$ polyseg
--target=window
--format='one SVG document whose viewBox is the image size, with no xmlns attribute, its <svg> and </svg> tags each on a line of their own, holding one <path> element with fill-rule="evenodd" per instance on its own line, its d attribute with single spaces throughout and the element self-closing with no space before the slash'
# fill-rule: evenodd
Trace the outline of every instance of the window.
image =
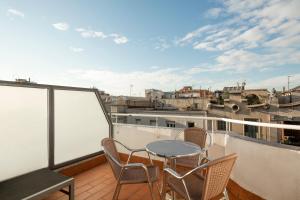
<svg viewBox="0 0 300 200">
<path fill-rule="evenodd" d="M 171 127 L 175 128 L 175 121 L 166 121 L 166 127 Z"/>
<path fill-rule="evenodd" d="M 224 121 L 217 121 L 217 130 L 226 131 L 226 122 Z"/>
<path fill-rule="evenodd" d="M 150 126 L 156 126 L 156 120 L 150 120 Z"/>
<path fill-rule="evenodd" d="M 135 123 L 137 124 L 141 124 L 141 119 L 135 119 Z"/>
<path fill-rule="evenodd" d="M 193 122 L 187 122 L 187 126 L 188 128 L 195 127 L 195 123 Z"/>
<path fill-rule="evenodd" d="M 258 131 L 258 127 L 256 126 L 249 125 L 245 124 L 244 127 L 244 135 L 249 137 L 256 138 L 257 138 Z M 256 122 L 259 120 L 257 119 L 249 119 L 245 118 L 244 120 L 247 121 L 251 121 Z"/>
</svg>

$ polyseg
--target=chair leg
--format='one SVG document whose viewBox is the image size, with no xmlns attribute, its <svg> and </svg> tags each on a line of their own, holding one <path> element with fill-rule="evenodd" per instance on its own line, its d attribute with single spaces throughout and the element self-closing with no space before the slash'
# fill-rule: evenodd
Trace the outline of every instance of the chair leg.
<svg viewBox="0 0 300 200">
<path fill-rule="evenodd" d="M 160 188 L 158 182 L 155 183 L 159 196 L 160 196 L 160 200 L 162 198 Z"/>
<path fill-rule="evenodd" d="M 226 200 L 230 200 L 229 199 L 228 193 L 226 187 L 223 193 Z"/>
<path fill-rule="evenodd" d="M 149 192 L 150 190 L 151 198 L 152 200 L 156 200 L 155 199 L 153 191 L 153 186 L 151 182 L 148 182 Z"/>
<path fill-rule="evenodd" d="M 116 200 L 117 200 L 120 192 L 121 186 L 122 185 L 118 182 L 114 192 L 113 198 L 111 199 Z"/>
<path fill-rule="evenodd" d="M 161 198 L 164 200 L 166 199 L 166 175 L 164 174 L 163 178 L 163 182 L 161 194 Z"/>
</svg>

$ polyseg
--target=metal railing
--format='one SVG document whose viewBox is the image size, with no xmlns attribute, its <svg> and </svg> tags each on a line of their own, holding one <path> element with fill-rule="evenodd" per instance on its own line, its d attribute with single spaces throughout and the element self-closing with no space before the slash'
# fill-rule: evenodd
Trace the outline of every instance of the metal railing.
<svg viewBox="0 0 300 200">
<path fill-rule="evenodd" d="M 211 133 L 212 141 L 214 141 L 214 134 L 217 130 L 219 132 L 228 133 L 233 132 L 232 127 L 233 124 L 240 125 L 246 125 L 258 127 L 264 127 L 268 128 L 267 132 L 266 137 L 257 137 L 257 139 L 268 141 L 270 140 L 271 129 L 281 129 L 300 130 L 300 126 L 298 125 L 279 124 L 271 123 L 260 122 L 248 121 L 239 120 L 226 118 L 213 117 L 203 116 L 179 115 L 165 114 L 151 114 L 131 113 L 111 113 L 111 118 L 114 125 L 127 124 L 138 126 L 145 126 L 150 127 L 148 126 L 159 128 L 170 128 L 165 126 L 159 126 L 158 121 L 161 118 L 169 118 L 188 121 L 193 120 L 202 120 L 202 128 L 206 129 L 207 131 Z M 137 124 L 124 122 L 120 121 L 120 117 L 127 117 L 131 118 L 138 117 L 155 119 L 156 121 L 155 126 L 146 124 Z M 222 131 L 216 129 L 216 125 L 217 121 L 221 121 L 226 123 L 226 128 Z M 243 131 L 240 135 L 244 135 L 244 126 Z M 181 127 L 182 132 L 185 127 Z M 260 134 L 260 129 L 258 129 L 258 134 Z M 178 129 L 177 127 L 173 130 Z"/>
</svg>

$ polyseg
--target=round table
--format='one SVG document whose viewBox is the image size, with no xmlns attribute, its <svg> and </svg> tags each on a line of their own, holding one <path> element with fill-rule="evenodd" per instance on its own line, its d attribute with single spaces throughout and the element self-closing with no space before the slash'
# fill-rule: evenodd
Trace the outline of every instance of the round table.
<svg viewBox="0 0 300 200">
<path fill-rule="evenodd" d="M 187 156 L 191 156 L 200 155 L 202 151 L 201 147 L 193 143 L 179 140 L 158 140 L 160 141 L 155 141 L 150 143 L 146 145 L 146 149 L 150 154 L 161 157 L 165 158 L 164 167 L 167 167 L 167 160 L 170 160 L 170 166 L 168 166 L 176 171 L 176 158 Z M 175 192 L 170 193 L 172 194 L 173 199 L 176 199 L 174 193 Z"/>
<path fill-rule="evenodd" d="M 150 143 L 146 145 L 146 150 L 150 153 L 157 156 L 167 158 L 175 158 L 187 156 L 192 156 L 200 154 L 202 150 L 199 146 L 193 143 L 179 140 L 158 140 L 160 141 L 155 141 Z"/>
</svg>

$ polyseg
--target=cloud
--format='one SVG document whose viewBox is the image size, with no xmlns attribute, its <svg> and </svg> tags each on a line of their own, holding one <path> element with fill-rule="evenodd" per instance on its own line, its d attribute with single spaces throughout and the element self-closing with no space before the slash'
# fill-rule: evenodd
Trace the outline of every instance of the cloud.
<svg viewBox="0 0 300 200">
<path fill-rule="evenodd" d="M 51 25 L 53 26 L 53 27 L 58 30 L 63 31 L 67 31 L 69 28 L 69 24 L 65 22 L 59 22 Z"/>
<path fill-rule="evenodd" d="M 80 35 L 84 38 L 99 38 L 103 39 L 107 37 L 103 32 L 96 31 L 84 29 L 85 28 L 77 28 L 76 31 L 80 33 Z"/>
<path fill-rule="evenodd" d="M 213 28 L 211 25 L 208 25 L 201 27 L 196 30 L 186 34 L 183 38 L 179 39 L 176 43 L 182 45 L 187 44 L 185 43 L 190 43 L 190 42 L 195 39 L 193 38 L 201 37 L 201 36 L 204 32 L 209 30 Z"/>
<path fill-rule="evenodd" d="M 71 47 L 73 46 L 69 47 L 70 50 L 76 53 L 79 53 L 84 51 L 84 49 L 83 48 L 75 47 Z"/>
<path fill-rule="evenodd" d="M 67 73 L 75 79 L 82 81 L 86 81 L 93 82 L 93 84 L 102 89 L 116 95 L 129 95 L 129 88 L 132 83 L 133 87 L 133 94 L 143 96 L 144 94 L 144 90 L 148 88 L 154 88 L 166 90 L 173 90 L 187 84 L 194 84 L 195 80 L 190 76 L 182 76 L 182 69 L 176 68 L 167 68 L 153 67 L 152 70 L 139 71 L 117 72 L 109 70 L 102 69 L 98 70 L 85 70 L 81 69 L 75 70 L 71 70 Z"/>
<path fill-rule="evenodd" d="M 272 77 L 272 78 L 267 79 L 260 81 L 254 81 L 250 83 L 249 82 L 248 88 L 269 88 L 269 89 L 273 88 L 282 89 L 283 86 L 286 86 L 287 89 L 287 85 L 288 79 L 287 76 L 290 74 L 286 74 L 286 75 Z M 293 74 L 290 78 L 290 88 L 292 88 L 298 86 L 300 82 L 300 73 L 296 73 L 298 74 Z"/>
<path fill-rule="evenodd" d="M 171 45 L 165 38 L 159 37 L 154 39 L 153 38 L 154 48 L 155 50 L 164 51 L 167 49 L 168 49 L 172 46 Z"/>
<path fill-rule="evenodd" d="M 282 1 L 276 0 L 226 0 L 221 3 L 222 8 L 218 9 L 214 8 L 208 10 L 206 14 L 212 17 L 216 17 L 223 13 L 226 17 L 224 21 L 205 25 L 198 28 L 188 33 L 176 41 L 180 46 L 187 45 L 191 45 L 193 49 L 204 51 L 213 51 L 217 54 L 209 67 L 196 67 L 193 71 L 220 71 L 236 69 L 237 72 L 245 72 L 252 69 L 263 68 L 267 69 L 282 65 L 291 64 L 300 64 L 299 58 L 300 50 L 300 1 L 296 0 L 286 0 Z"/>
<path fill-rule="evenodd" d="M 111 36 L 109 37 L 112 37 L 114 42 L 117 44 L 124 44 L 128 42 L 128 38 L 124 36 L 114 33 L 109 35 Z"/>
<path fill-rule="evenodd" d="M 84 38 L 96 38 L 105 39 L 110 38 L 115 42 L 113 43 L 120 44 L 124 44 L 128 42 L 129 41 L 128 38 L 122 35 L 116 33 L 106 34 L 100 31 L 95 31 L 91 29 L 79 28 L 76 29 L 76 31 L 80 33 L 80 35 Z"/>
<path fill-rule="evenodd" d="M 210 18 L 216 18 L 222 13 L 223 9 L 221 8 L 212 8 L 208 10 L 207 10 L 205 14 L 205 17 Z"/>
<path fill-rule="evenodd" d="M 7 16 L 13 19 L 15 17 L 24 18 L 25 16 L 26 15 L 22 12 L 18 10 L 14 9 L 8 9 L 7 12 Z"/>
<path fill-rule="evenodd" d="M 232 74 L 237 73 L 242 73 L 247 72 L 251 70 L 256 70 L 263 71 L 273 69 L 277 66 L 282 65 L 292 64 L 296 64 L 300 63 L 300 52 L 296 50 L 292 49 L 285 49 L 285 52 L 277 51 L 268 52 L 263 54 L 245 50 L 232 49 L 224 52 L 216 57 L 213 64 L 203 64 L 199 66 L 193 67 L 188 70 L 187 73 L 194 74 L 206 72 L 222 72 L 227 71 Z"/>
</svg>

